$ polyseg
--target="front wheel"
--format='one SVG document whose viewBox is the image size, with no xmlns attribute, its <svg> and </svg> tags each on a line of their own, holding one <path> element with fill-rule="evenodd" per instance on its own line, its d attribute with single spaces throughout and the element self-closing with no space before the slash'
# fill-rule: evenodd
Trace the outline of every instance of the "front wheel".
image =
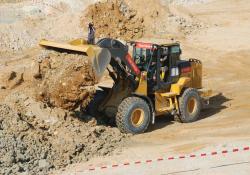
<svg viewBox="0 0 250 175">
<path fill-rule="evenodd" d="M 193 122 L 197 120 L 200 116 L 201 106 L 201 100 L 199 95 L 196 89 L 190 88 L 189 88 L 185 90 L 179 99 L 179 109 L 180 115 L 177 116 L 180 122 L 187 123 Z"/>
<path fill-rule="evenodd" d="M 121 132 L 126 133 L 138 134 L 141 133 L 145 132 L 149 125 L 151 117 L 151 114 L 149 106 L 146 101 L 140 98 L 136 97 L 129 97 L 125 99 L 124 99 L 118 107 L 118 111 L 116 117 L 116 123 Z"/>
</svg>

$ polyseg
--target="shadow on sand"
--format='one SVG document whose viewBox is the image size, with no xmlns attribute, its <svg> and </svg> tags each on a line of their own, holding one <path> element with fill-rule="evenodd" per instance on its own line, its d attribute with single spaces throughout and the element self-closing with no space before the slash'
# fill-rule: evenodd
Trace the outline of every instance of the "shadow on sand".
<svg viewBox="0 0 250 175">
<path fill-rule="evenodd" d="M 221 93 L 218 94 L 210 98 L 210 104 L 204 108 L 201 112 L 200 120 L 210 117 L 218 113 L 224 109 L 225 109 L 228 107 L 224 104 L 227 102 L 231 100 L 233 100 L 226 97 Z"/>
<path fill-rule="evenodd" d="M 227 102 L 231 100 L 223 95 L 224 94 L 220 93 L 210 98 L 210 104 L 205 107 L 201 112 L 201 115 L 199 120 L 202 120 L 206 118 L 211 117 L 228 107 L 224 104 Z M 147 131 L 148 132 L 150 132 L 166 127 L 175 123 L 174 119 L 175 118 L 171 115 L 166 114 L 168 115 L 158 116 L 156 117 L 154 125 L 150 125 Z M 116 127 L 114 118 L 113 120 L 112 120 L 106 117 L 102 117 L 96 117 L 97 125 L 104 125 L 114 127 Z M 75 111 L 73 115 L 75 117 L 82 121 L 88 122 L 89 121 L 92 119 L 93 119 L 93 117 L 81 111 Z"/>
<path fill-rule="evenodd" d="M 205 107 L 201 112 L 200 119 L 198 120 L 202 120 L 206 118 L 211 117 L 218 113 L 224 109 L 225 109 L 228 107 L 224 104 L 227 102 L 231 100 L 233 100 L 226 97 L 221 93 L 218 94 L 210 98 L 210 104 Z M 148 132 L 151 132 L 168 126 L 175 123 L 174 118 L 173 116 L 169 115 L 166 115 L 162 116 L 156 117 L 155 124 L 150 126 L 148 130 Z"/>
</svg>

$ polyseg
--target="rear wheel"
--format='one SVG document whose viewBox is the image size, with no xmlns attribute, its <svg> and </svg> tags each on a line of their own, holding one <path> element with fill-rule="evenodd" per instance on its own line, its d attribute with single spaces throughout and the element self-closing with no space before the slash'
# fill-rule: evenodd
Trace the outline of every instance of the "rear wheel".
<svg viewBox="0 0 250 175">
<path fill-rule="evenodd" d="M 179 105 L 180 115 L 174 117 L 177 118 L 178 118 L 180 122 L 187 123 L 196 121 L 199 118 L 201 109 L 201 102 L 200 97 L 196 89 L 191 88 L 187 88 L 179 99 Z"/>
<path fill-rule="evenodd" d="M 140 98 L 136 97 L 129 97 L 125 99 L 124 99 L 120 105 L 118 107 L 118 111 L 116 117 L 116 123 L 121 132 L 126 133 L 130 133 L 134 134 L 143 133 L 147 129 L 150 122 L 151 114 L 149 106 L 146 101 Z"/>
</svg>

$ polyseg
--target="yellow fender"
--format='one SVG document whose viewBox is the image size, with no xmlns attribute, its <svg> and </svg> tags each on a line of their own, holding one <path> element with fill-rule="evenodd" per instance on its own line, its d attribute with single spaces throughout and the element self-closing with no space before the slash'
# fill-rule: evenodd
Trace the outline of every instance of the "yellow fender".
<svg viewBox="0 0 250 175">
<path fill-rule="evenodd" d="M 140 76 L 139 83 L 138 87 L 135 92 L 136 94 L 141 95 L 147 96 L 147 72 L 143 71 Z"/>
<path fill-rule="evenodd" d="M 178 81 L 177 83 L 171 85 L 170 93 L 171 92 L 177 94 L 175 95 L 180 95 L 182 91 L 183 88 L 185 87 L 189 87 L 191 80 L 191 78 L 189 77 L 181 77 Z"/>
</svg>

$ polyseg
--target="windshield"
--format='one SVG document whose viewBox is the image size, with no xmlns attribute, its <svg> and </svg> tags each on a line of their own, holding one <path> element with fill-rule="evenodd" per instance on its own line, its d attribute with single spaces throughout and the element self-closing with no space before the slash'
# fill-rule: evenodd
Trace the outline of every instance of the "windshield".
<svg viewBox="0 0 250 175">
<path fill-rule="evenodd" d="M 141 71 L 146 71 L 147 73 L 148 79 L 152 79 L 155 74 L 156 70 L 156 66 L 157 50 L 155 50 L 144 48 L 136 48 L 136 47 L 134 48 L 133 57 L 134 59 L 136 64 L 140 70 Z"/>
<path fill-rule="evenodd" d="M 144 59 L 145 61 L 151 58 L 151 53 L 150 49 L 138 48 L 136 48 L 135 51 L 135 56 L 138 56 Z"/>
</svg>

